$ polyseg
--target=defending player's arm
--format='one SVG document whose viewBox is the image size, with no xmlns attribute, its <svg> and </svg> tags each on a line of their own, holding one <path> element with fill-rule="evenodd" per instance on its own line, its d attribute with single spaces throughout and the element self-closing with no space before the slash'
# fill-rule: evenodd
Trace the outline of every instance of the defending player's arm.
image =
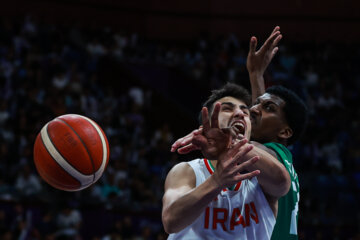
<svg viewBox="0 0 360 240">
<path fill-rule="evenodd" d="M 253 36 L 250 40 L 250 47 L 247 59 L 247 63 L 246 63 L 251 85 L 252 99 L 253 104 L 257 97 L 261 95 L 265 92 L 265 85 L 263 76 L 266 69 L 278 50 L 277 46 L 282 37 L 280 31 L 280 27 L 276 26 L 271 34 L 260 49 L 256 51 L 257 42 L 257 38 Z"/>
<path fill-rule="evenodd" d="M 232 148 L 225 152 L 218 162 L 214 174 L 203 183 L 196 187 L 196 179 L 195 174 L 191 167 L 186 163 L 181 163 L 175 166 L 169 173 L 165 182 L 165 193 L 163 199 L 162 219 L 165 231 L 169 233 L 179 232 L 196 220 L 205 209 L 208 204 L 218 195 L 223 188 L 230 186 L 242 180 L 254 177 L 261 172 L 255 171 L 245 174 L 239 173 L 257 161 L 257 156 L 249 159 L 244 157 L 253 147 L 242 147 L 247 141 L 241 141 Z"/>
<path fill-rule="evenodd" d="M 255 102 L 256 98 L 265 92 L 265 84 L 263 76 L 266 69 L 278 50 L 277 46 L 282 37 L 280 31 L 280 27 L 276 26 L 273 31 L 260 49 L 256 52 L 257 41 L 256 37 L 251 37 L 250 42 L 250 47 L 247 59 L 247 69 L 248 69 L 251 86 L 252 96 L 252 101 Z M 260 161 L 254 167 L 261 170 L 262 174 L 258 178 L 259 182 L 262 186 L 264 191 L 274 197 L 280 197 L 286 194 L 289 190 L 291 181 L 288 173 L 285 168 L 276 158 L 276 154 L 271 150 L 262 145 L 263 144 L 253 143 L 257 146 L 253 149 L 252 153 L 260 156 Z"/>
<path fill-rule="evenodd" d="M 259 161 L 246 169 L 250 171 L 257 169 L 261 171 L 261 174 L 257 177 L 259 183 L 262 187 L 263 191 L 272 197 L 279 198 L 287 194 L 290 188 L 291 180 L 290 176 L 288 172 L 283 164 L 277 160 L 276 153 L 261 144 L 255 142 L 251 142 L 255 147 L 248 153 L 248 157 L 259 156 Z"/>
</svg>

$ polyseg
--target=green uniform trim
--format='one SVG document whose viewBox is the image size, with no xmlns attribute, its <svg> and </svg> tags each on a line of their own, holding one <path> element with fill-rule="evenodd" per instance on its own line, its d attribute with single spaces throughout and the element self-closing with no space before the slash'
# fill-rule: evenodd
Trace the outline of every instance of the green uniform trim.
<svg viewBox="0 0 360 240">
<path fill-rule="evenodd" d="M 283 164 L 289 173 L 291 180 L 291 186 L 289 192 L 284 196 L 279 199 L 278 204 L 278 213 L 275 226 L 272 235 L 271 240 L 297 240 L 298 238 L 297 232 L 298 218 L 298 205 L 300 197 L 300 188 L 297 174 L 293 166 L 292 155 L 290 151 L 283 145 L 278 143 L 270 142 L 272 143 L 266 143 L 263 145 L 277 153 L 278 160 Z"/>
</svg>

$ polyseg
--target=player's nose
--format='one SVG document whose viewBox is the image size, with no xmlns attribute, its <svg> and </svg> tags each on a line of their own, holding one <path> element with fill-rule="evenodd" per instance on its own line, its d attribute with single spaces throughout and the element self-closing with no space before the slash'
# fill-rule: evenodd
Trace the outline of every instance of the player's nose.
<svg viewBox="0 0 360 240">
<path fill-rule="evenodd" d="M 233 117 L 241 117 L 241 118 L 245 116 L 245 112 L 241 109 L 240 108 L 236 108 L 234 111 L 233 115 L 235 116 Z"/>
<path fill-rule="evenodd" d="M 260 105 L 258 104 L 254 105 L 250 108 L 250 116 L 252 117 L 256 116 L 261 115 Z"/>
<path fill-rule="evenodd" d="M 253 105 L 250 109 L 250 112 L 253 112 L 258 113 L 259 111 L 259 104 L 257 104 Z"/>
</svg>

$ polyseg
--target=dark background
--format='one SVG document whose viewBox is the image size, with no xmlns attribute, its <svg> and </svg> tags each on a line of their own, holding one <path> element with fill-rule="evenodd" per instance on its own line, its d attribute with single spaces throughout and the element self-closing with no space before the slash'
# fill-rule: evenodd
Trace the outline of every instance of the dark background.
<svg viewBox="0 0 360 240">
<path fill-rule="evenodd" d="M 284 36 L 280 43 L 280 49 L 265 75 L 266 85 L 281 84 L 297 92 L 309 105 L 310 121 L 303 139 L 290 147 L 301 186 L 299 220 L 299 239 L 360 239 L 360 212 L 358 204 L 360 197 L 359 104 L 360 76 L 359 66 L 360 54 L 360 27 L 360 4 L 356 1 L 246 1 L 183 1 L 179 2 L 147 1 L 8 1 L 0 7 L 0 208 L 0 239 L 166 239 L 161 223 L 161 200 L 165 175 L 174 164 L 199 156 L 196 152 L 185 157 L 169 153 L 172 142 L 198 126 L 197 114 L 210 91 L 229 81 L 249 87 L 245 63 L 250 36 L 256 35 L 261 44 L 277 24 Z M 67 113 L 83 114 L 96 121 L 104 130 L 109 140 L 111 153 L 109 165 L 101 179 L 93 186 L 80 192 L 68 193 L 53 189 L 40 179 L 33 163 L 33 143 L 42 126 L 55 117 Z"/>
</svg>

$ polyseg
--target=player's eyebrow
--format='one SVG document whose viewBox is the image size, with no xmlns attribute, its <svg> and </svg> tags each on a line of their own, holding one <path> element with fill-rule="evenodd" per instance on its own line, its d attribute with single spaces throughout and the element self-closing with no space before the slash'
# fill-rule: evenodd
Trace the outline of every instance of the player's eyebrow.
<svg viewBox="0 0 360 240">
<path fill-rule="evenodd" d="M 234 103 L 230 102 L 222 102 L 221 105 L 230 105 L 231 107 L 235 107 L 236 105 Z"/>
<path fill-rule="evenodd" d="M 267 104 L 273 104 L 277 106 L 279 106 L 281 105 L 275 102 L 276 101 L 269 100 L 265 100 L 263 101 Z"/>
<path fill-rule="evenodd" d="M 222 102 L 221 105 L 228 105 L 234 108 L 235 107 L 237 106 L 233 103 L 231 102 Z M 239 106 L 240 109 L 249 109 L 249 107 L 247 105 L 241 104 Z"/>
<path fill-rule="evenodd" d="M 270 99 L 264 99 L 260 97 L 258 97 L 255 101 L 253 105 L 256 105 L 261 103 L 262 104 L 273 104 L 277 106 L 280 106 L 280 104 L 279 104 L 274 101 Z"/>
<path fill-rule="evenodd" d="M 246 105 L 239 105 L 240 109 L 248 109 L 250 108 Z"/>
</svg>

